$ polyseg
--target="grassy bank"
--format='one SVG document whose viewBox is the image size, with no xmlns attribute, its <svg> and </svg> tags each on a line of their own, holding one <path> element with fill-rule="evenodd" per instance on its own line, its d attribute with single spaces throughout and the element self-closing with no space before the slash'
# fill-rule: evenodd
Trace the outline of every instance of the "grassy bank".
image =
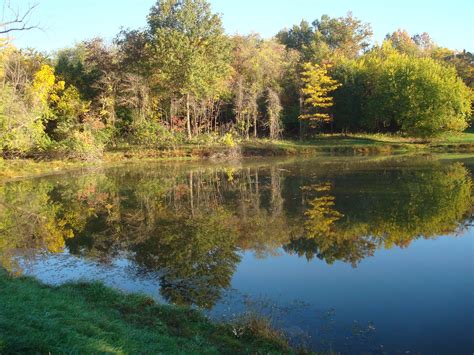
<svg viewBox="0 0 474 355">
<path fill-rule="evenodd" d="M 0 269 L 0 353 L 118 353 L 251 353 L 255 354 L 286 353 L 291 352 L 283 338 L 260 321 L 244 324 L 216 324 L 211 322 L 197 311 L 169 306 L 158 305 L 145 296 L 121 294 L 100 284 L 69 284 L 54 288 L 42 284 L 30 278 L 12 278 Z"/>
<path fill-rule="evenodd" d="M 272 141 L 262 139 L 246 141 L 231 147 L 220 144 L 186 144 L 166 147 L 148 148 L 129 146 L 115 147 L 106 151 L 100 161 L 58 160 L 43 158 L 39 160 L 27 159 L 8 159 L 0 160 L 0 181 L 11 179 L 53 174 L 69 170 L 87 168 L 98 166 L 111 166 L 131 162 L 156 161 L 180 161 L 202 159 L 229 159 L 245 157 L 314 155 L 345 155 L 349 156 L 358 155 L 382 155 L 414 153 L 459 153 L 474 152 L 474 133 L 464 133 L 455 135 L 447 135 L 430 140 L 409 138 L 389 135 L 322 135 L 307 141 L 288 140 Z"/>
<path fill-rule="evenodd" d="M 196 158 L 208 158 L 266 156 L 280 156 L 310 154 L 339 154 L 344 155 L 385 154 L 415 152 L 474 152 L 474 133 L 462 133 L 442 136 L 430 139 L 414 138 L 409 138 L 393 135 L 372 134 L 348 135 L 321 135 L 309 140 L 280 140 L 272 141 L 263 139 L 244 141 L 234 147 L 217 144 L 202 145 L 196 144 L 187 144 L 170 147 L 165 147 L 154 149 L 145 149 L 131 146 L 115 148 L 108 151 L 105 156 L 105 161 L 114 161 L 126 159 L 137 159 L 158 158 L 162 159 L 177 158 L 185 159 Z"/>
<path fill-rule="evenodd" d="M 430 152 L 434 153 L 443 152 L 474 152 L 474 133 L 462 133 L 446 135 L 430 139 L 402 137 L 395 135 L 373 134 L 331 135 L 321 135 L 311 140 L 303 141 L 274 141 L 272 142 L 263 140 L 251 141 L 243 145 L 244 155 L 260 155 L 264 153 L 279 155 L 323 153 L 347 155 L 380 154 L 384 154 L 418 152 Z"/>
</svg>

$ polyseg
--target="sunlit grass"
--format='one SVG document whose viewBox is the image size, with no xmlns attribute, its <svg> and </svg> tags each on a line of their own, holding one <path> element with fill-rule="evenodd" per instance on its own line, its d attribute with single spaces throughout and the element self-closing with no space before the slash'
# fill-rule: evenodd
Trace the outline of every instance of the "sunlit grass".
<svg viewBox="0 0 474 355">
<path fill-rule="evenodd" d="M 277 337 L 278 333 L 249 326 L 236 336 L 232 324 L 214 324 L 198 312 L 190 309 L 159 305 L 147 297 L 138 295 L 126 295 L 108 288 L 98 283 L 86 284 L 69 284 L 54 288 L 41 284 L 30 278 L 12 278 L 0 269 L 0 353 L 113 353 L 117 354 L 196 353 L 214 354 L 229 353 L 288 353 L 289 349 L 282 337 Z"/>
</svg>

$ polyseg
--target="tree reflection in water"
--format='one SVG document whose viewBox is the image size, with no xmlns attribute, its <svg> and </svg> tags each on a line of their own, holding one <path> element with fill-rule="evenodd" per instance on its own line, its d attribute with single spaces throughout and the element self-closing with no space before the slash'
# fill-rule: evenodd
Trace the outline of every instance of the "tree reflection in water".
<svg viewBox="0 0 474 355">
<path fill-rule="evenodd" d="M 408 162 L 338 163 L 325 165 L 316 161 L 282 164 L 215 167 L 158 166 L 154 169 L 140 166 L 104 170 L 98 173 L 12 182 L 0 186 L 0 256 L 2 266 L 13 272 L 21 272 L 16 254 L 33 258 L 42 253 L 60 253 L 67 250 L 74 255 L 107 263 L 124 254 L 142 272 L 159 272 L 160 291 L 163 297 L 173 303 L 211 308 L 220 299 L 222 290 L 229 288 L 243 251 L 252 250 L 260 258 L 284 252 L 303 256 L 310 260 L 316 258 L 332 263 L 338 260 L 356 265 L 380 248 L 407 247 L 417 238 L 431 238 L 459 232 L 471 216 L 471 172 L 461 163 L 447 163 L 425 160 Z"/>
</svg>

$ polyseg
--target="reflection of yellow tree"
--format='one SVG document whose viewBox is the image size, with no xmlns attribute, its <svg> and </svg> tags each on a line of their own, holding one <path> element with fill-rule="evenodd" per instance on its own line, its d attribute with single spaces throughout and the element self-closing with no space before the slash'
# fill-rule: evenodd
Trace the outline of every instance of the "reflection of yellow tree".
<svg viewBox="0 0 474 355">
<path fill-rule="evenodd" d="M 471 189 L 472 183 L 469 173 L 463 165 L 457 163 L 445 166 L 436 164 L 424 167 L 420 170 L 397 170 L 392 176 L 389 184 L 378 177 L 368 175 L 340 177 L 339 183 L 347 190 L 352 187 L 353 193 L 340 192 L 329 184 L 325 184 L 309 187 L 304 190 L 326 194 L 312 199 L 305 214 L 305 236 L 294 239 L 284 248 L 290 252 L 295 252 L 308 258 L 318 257 L 330 263 L 339 260 L 350 262 L 355 265 L 364 258 L 373 254 L 377 248 L 406 247 L 417 238 L 432 238 L 445 234 L 455 233 L 472 209 Z M 338 201 L 337 196 L 342 196 Z"/>
<path fill-rule="evenodd" d="M 305 213 L 305 235 L 301 238 L 294 239 L 284 248 L 288 251 L 297 253 L 301 256 L 305 255 L 307 259 L 312 259 L 315 255 L 320 258 L 324 259 L 331 263 L 337 260 L 343 260 L 354 264 L 359 260 L 371 253 L 374 248 L 373 244 L 368 240 L 360 238 L 361 234 L 350 235 L 341 230 L 337 223 L 345 216 L 335 208 L 336 202 L 335 197 L 329 194 L 332 188 L 331 183 L 323 183 L 301 188 L 305 193 L 313 196 L 309 202 L 309 206 Z"/>
<path fill-rule="evenodd" d="M 14 263 L 15 254 L 19 251 L 23 253 L 33 252 L 62 253 L 66 245 L 66 240 L 70 240 L 79 232 L 83 230 L 91 217 L 110 206 L 109 201 L 109 194 L 104 193 L 103 180 L 98 176 L 88 177 L 79 177 L 74 180 L 68 180 L 65 184 L 57 186 L 49 180 L 15 182 L 0 186 L 0 261 L 2 266 L 11 271 L 20 272 L 18 265 Z M 61 194 L 60 199 L 51 196 Z"/>
<path fill-rule="evenodd" d="M 0 187 L 0 230 L 1 234 L 0 243 L 0 258 L 3 267 L 15 272 L 18 266 L 13 262 L 15 251 L 20 250 L 27 251 L 35 249 L 55 253 L 62 251 L 65 246 L 65 239 L 73 237 L 73 232 L 67 225 L 67 220 L 58 217 L 58 212 L 61 206 L 53 202 L 48 196 L 53 186 L 45 181 L 40 183 L 28 181 Z"/>
<path fill-rule="evenodd" d="M 305 189 L 314 191 L 318 193 L 327 193 L 324 195 L 313 198 L 309 204 L 310 205 L 308 209 L 305 213 L 306 218 L 305 227 L 308 237 L 313 238 L 327 236 L 329 237 L 334 234 L 334 223 L 344 216 L 334 208 L 335 204 L 335 197 L 327 194 L 330 190 L 332 186 L 328 183 L 315 185 Z"/>
</svg>

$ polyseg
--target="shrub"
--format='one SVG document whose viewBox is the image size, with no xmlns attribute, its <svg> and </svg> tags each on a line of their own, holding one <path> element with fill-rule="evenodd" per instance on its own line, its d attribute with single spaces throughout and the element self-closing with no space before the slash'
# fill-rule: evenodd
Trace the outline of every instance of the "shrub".
<svg viewBox="0 0 474 355">
<path fill-rule="evenodd" d="M 189 143 L 203 145 L 211 145 L 215 144 L 219 142 L 219 137 L 217 133 L 216 132 L 213 132 L 209 133 L 203 133 L 192 137 L 189 141 Z"/>
<path fill-rule="evenodd" d="M 233 147 L 237 144 L 236 143 L 232 134 L 230 133 L 226 133 L 222 138 L 221 136 L 221 141 L 225 146 L 229 147 Z"/>
<path fill-rule="evenodd" d="M 52 151 L 70 157 L 83 160 L 95 160 L 101 158 L 104 150 L 105 144 L 95 137 L 93 133 L 87 129 L 83 131 L 75 131 L 65 139 L 52 145 Z"/>
<path fill-rule="evenodd" d="M 154 146 L 171 145 L 176 144 L 180 137 L 177 137 L 168 129 L 163 124 L 156 120 L 142 120 L 144 121 L 135 122 L 131 125 L 130 130 L 130 139 L 133 144 L 148 146 Z"/>
</svg>

